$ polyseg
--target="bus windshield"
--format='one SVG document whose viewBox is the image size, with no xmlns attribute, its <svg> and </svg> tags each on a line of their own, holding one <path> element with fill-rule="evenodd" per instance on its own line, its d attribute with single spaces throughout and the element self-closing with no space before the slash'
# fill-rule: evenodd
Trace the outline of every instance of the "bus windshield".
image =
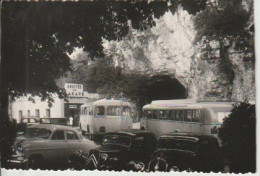
<svg viewBox="0 0 260 176">
<path fill-rule="evenodd" d="M 160 139 L 158 144 L 158 148 L 163 149 L 170 149 L 185 150 L 193 152 L 195 152 L 196 148 L 196 142 L 191 140 L 183 139 L 166 138 L 162 139 Z"/>
<path fill-rule="evenodd" d="M 96 106 L 95 111 L 96 111 L 96 115 L 105 115 L 105 107 L 103 106 Z"/>
</svg>

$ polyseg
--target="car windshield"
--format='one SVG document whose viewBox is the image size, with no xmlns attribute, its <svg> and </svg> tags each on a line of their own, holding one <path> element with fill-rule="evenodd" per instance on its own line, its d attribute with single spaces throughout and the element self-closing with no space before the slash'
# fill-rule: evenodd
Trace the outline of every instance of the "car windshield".
<svg viewBox="0 0 260 176">
<path fill-rule="evenodd" d="M 103 145 L 114 144 L 128 146 L 130 146 L 131 142 L 131 138 L 127 136 L 117 135 L 106 135 L 103 140 Z"/>
<path fill-rule="evenodd" d="M 167 138 L 162 138 L 164 139 L 160 139 L 158 144 L 158 148 L 163 149 L 171 149 L 184 150 L 188 151 L 195 152 L 196 148 L 196 142 L 192 140 L 183 139 Z"/>
<path fill-rule="evenodd" d="M 51 133 L 51 131 L 47 129 L 41 128 L 28 128 L 26 131 L 26 137 L 29 138 L 37 138 L 48 139 Z"/>
</svg>

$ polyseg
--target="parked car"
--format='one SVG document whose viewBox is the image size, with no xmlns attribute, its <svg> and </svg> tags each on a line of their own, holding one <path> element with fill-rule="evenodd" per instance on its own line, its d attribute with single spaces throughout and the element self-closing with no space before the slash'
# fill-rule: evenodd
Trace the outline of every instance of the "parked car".
<svg viewBox="0 0 260 176">
<path fill-rule="evenodd" d="M 103 170 L 114 170 L 119 171 L 123 170 L 144 171 L 153 153 L 156 148 L 156 139 L 154 134 L 150 132 L 141 130 L 131 129 L 133 130 L 125 130 L 114 132 L 107 133 L 104 137 L 102 142 L 102 146 L 90 151 L 88 156 L 85 162 L 85 169 L 90 169 L 90 170 L 94 169 Z"/>
<path fill-rule="evenodd" d="M 37 125 L 32 125 L 28 126 L 26 131 L 25 138 L 21 139 L 18 139 L 15 143 L 13 150 L 14 153 L 10 159 L 8 160 L 10 165 L 16 167 L 27 167 L 35 169 L 38 168 L 57 168 L 67 165 L 68 158 L 73 152 L 80 150 L 85 152 L 83 153 L 88 153 L 92 149 L 96 148 L 97 146 L 94 142 L 86 139 L 82 138 L 78 131 L 70 127 L 64 126 L 45 124 L 39 124 Z"/>
<path fill-rule="evenodd" d="M 153 158 L 150 162 L 148 168 L 149 171 L 187 171 L 218 172 L 222 171 L 223 167 L 224 167 L 223 158 L 220 153 L 218 140 L 213 136 L 200 134 L 184 133 L 175 133 L 171 134 L 164 135 L 159 138 L 157 148 L 154 154 Z"/>
<path fill-rule="evenodd" d="M 65 118 L 55 118 L 51 117 L 53 118 L 41 118 L 40 121 L 41 124 L 50 124 L 61 125 L 65 125 L 66 127 L 67 123 L 67 119 Z"/>
</svg>

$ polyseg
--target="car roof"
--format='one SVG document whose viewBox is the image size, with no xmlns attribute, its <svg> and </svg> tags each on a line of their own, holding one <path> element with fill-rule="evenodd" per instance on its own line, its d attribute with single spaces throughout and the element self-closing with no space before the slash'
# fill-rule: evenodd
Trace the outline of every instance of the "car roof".
<svg viewBox="0 0 260 176">
<path fill-rule="evenodd" d="M 211 135 L 209 135 L 198 133 L 180 133 L 172 132 L 174 133 L 170 133 L 162 135 L 160 138 L 167 138 L 171 137 L 176 138 L 176 137 L 181 138 L 192 138 L 198 141 L 199 140 L 208 139 L 217 140 L 217 138 Z"/>
<path fill-rule="evenodd" d="M 125 130 L 121 130 L 113 132 L 105 133 L 108 134 L 119 134 L 133 136 L 133 137 L 139 134 L 153 134 L 152 132 L 148 131 L 146 131 L 138 129 L 129 129 Z"/>
<path fill-rule="evenodd" d="M 30 128 L 43 128 L 48 129 L 53 131 L 56 130 L 70 130 L 78 132 L 77 131 L 77 130 L 71 127 L 61 125 L 47 124 L 34 124 L 27 127 Z"/>
</svg>

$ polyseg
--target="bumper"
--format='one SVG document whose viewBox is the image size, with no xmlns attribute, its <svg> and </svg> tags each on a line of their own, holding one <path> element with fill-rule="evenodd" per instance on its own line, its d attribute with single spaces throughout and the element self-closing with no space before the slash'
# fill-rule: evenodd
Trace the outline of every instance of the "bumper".
<svg viewBox="0 0 260 176">
<path fill-rule="evenodd" d="M 20 169 L 26 169 L 27 167 L 28 160 L 27 159 L 21 160 L 13 159 L 9 159 L 11 160 L 7 160 L 7 161 L 9 168 Z"/>
</svg>

